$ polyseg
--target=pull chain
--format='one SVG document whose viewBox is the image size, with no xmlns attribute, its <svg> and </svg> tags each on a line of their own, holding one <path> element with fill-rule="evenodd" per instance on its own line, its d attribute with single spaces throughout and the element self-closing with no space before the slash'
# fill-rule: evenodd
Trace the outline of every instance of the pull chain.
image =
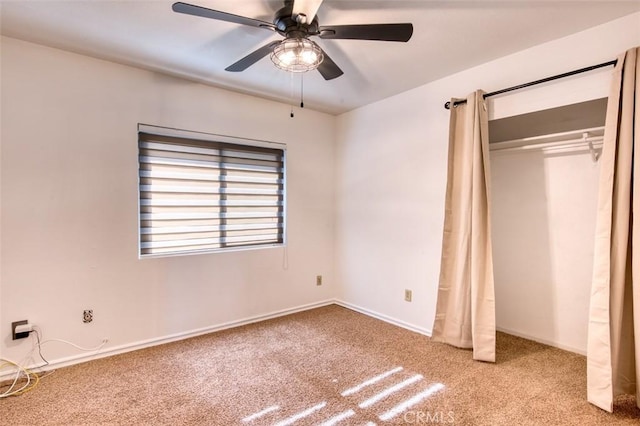
<svg viewBox="0 0 640 426">
<path fill-rule="evenodd" d="M 293 118 L 294 118 L 293 104 L 294 100 L 294 73 L 292 72 L 290 72 L 290 92 L 291 104 L 290 117 Z"/>
<path fill-rule="evenodd" d="M 294 101 L 294 73 L 290 71 L 290 94 L 291 102 L 290 117 L 294 119 L 294 109 L 293 105 Z M 300 72 L 300 108 L 304 108 L 304 74 Z"/>
<path fill-rule="evenodd" d="M 300 98 L 300 107 L 303 108 L 304 108 L 303 96 L 304 88 L 304 83 L 303 85 L 304 77 L 304 73 L 301 73 L 301 79 Z"/>
</svg>

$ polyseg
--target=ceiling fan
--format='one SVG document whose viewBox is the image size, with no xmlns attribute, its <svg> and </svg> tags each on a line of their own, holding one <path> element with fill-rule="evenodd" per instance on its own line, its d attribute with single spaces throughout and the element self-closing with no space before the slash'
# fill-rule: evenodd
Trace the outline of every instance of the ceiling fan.
<svg viewBox="0 0 640 426">
<path fill-rule="evenodd" d="M 241 72 L 268 55 L 277 67 L 292 72 L 304 72 L 317 69 L 326 81 L 342 76 L 343 71 L 326 53 L 323 49 L 308 37 L 317 36 L 322 39 L 346 39 L 406 42 L 412 37 L 413 27 L 412 23 L 394 23 L 320 26 L 316 14 L 323 0 L 285 0 L 282 8 L 276 12 L 272 23 L 181 2 L 174 3 L 172 7 L 174 12 L 224 21 L 266 29 L 284 36 L 283 40 L 268 43 L 239 60 L 224 70 L 234 72 Z"/>
</svg>

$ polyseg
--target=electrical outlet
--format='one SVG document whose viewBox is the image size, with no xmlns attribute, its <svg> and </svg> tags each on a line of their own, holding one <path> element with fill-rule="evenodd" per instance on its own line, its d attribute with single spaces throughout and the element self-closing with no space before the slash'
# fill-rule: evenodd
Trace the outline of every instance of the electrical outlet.
<svg viewBox="0 0 640 426">
<path fill-rule="evenodd" d="M 412 290 L 406 289 L 405 288 L 405 293 L 404 297 L 405 301 L 410 302 L 412 301 Z"/>
<path fill-rule="evenodd" d="M 317 275 L 316 280 L 316 284 L 317 286 L 321 286 L 322 284 L 322 277 L 321 275 Z"/>
<path fill-rule="evenodd" d="M 83 313 L 83 323 L 88 323 L 92 322 L 93 318 L 93 310 L 84 310 Z"/>
<path fill-rule="evenodd" d="M 22 320 L 20 321 L 12 322 L 11 326 L 12 328 L 12 340 L 23 339 L 21 338 L 26 338 L 29 336 L 29 332 L 16 332 L 16 328 L 21 325 L 26 325 L 28 324 L 28 320 Z"/>
</svg>

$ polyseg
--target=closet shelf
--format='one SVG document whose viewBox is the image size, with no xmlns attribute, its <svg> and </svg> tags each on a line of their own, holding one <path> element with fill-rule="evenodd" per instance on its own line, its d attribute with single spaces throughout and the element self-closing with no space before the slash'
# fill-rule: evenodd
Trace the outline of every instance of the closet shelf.
<svg viewBox="0 0 640 426">
<path fill-rule="evenodd" d="M 544 150 L 559 150 L 580 148 L 595 149 L 601 147 L 604 134 L 604 127 L 591 128 L 526 138 L 507 141 L 489 143 L 490 151 L 507 151 Z"/>
</svg>

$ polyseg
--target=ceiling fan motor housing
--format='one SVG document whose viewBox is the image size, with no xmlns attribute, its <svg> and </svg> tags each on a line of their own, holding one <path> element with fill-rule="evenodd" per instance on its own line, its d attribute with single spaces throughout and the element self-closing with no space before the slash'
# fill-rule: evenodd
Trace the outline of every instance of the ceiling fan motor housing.
<svg viewBox="0 0 640 426">
<path fill-rule="evenodd" d="M 275 26 L 278 33 L 288 38 L 301 38 L 319 34 L 319 23 L 316 15 L 311 23 L 299 22 L 293 15 L 293 9 L 292 4 L 286 4 L 285 6 L 276 12 L 273 23 Z"/>
</svg>

